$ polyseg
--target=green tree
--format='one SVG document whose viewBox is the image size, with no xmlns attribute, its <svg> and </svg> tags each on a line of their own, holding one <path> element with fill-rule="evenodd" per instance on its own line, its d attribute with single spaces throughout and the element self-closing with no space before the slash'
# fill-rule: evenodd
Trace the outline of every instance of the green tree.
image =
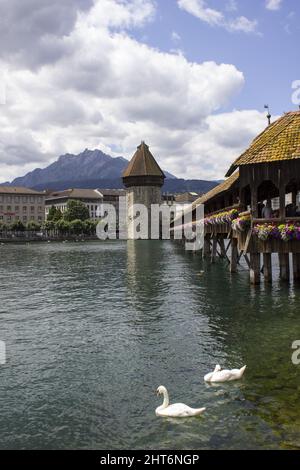
<svg viewBox="0 0 300 470">
<path fill-rule="evenodd" d="M 89 211 L 85 204 L 83 202 L 75 200 L 69 200 L 67 204 L 67 209 L 65 213 L 64 214 L 64 219 L 70 222 L 77 220 L 85 221 L 85 220 L 89 219 Z"/>
<path fill-rule="evenodd" d="M 79 219 L 75 219 L 70 222 L 70 228 L 71 232 L 77 235 L 83 233 L 84 229 L 84 223 L 83 221 Z"/>
<path fill-rule="evenodd" d="M 84 221 L 84 227 L 83 229 L 85 234 L 90 235 L 94 235 L 96 232 L 96 227 L 98 223 L 99 222 L 91 219 L 87 219 L 89 220 Z"/>
<path fill-rule="evenodd" d="M 23 223 L 19 220 L 18 221 L 14 221 L 10 226 L 11 227 L 9 227 L 11 231 L 19 232 L 23 232 L 25 231 L 25 227 Z"/>
<path fill-rule="evenodd" d="M 55 222 L 55 227 L 57 231 L 61 234 L 65 234 L 69 232 L 70 230 L 70 223 L 67 221 L 63 219 L 60 219 Z"/>
<path fill-rule="evenodd" d="M 57 221 L 61 219 L 62 219 L 63 216 L 61 210 L 57 208 L 54 206 L 52 206 L 49 211 L 49 213 L 47 219 L 47 220 L 56 222 Z"/>
<path fill-rule="evenodd" d="M 6 232 L 8 229 L 7 223 L 6 225 L 3 221 L 0 221 L 0 232 Z"/>
<path fill-rule="evenodd" d="M 29 231 L 33 231 L 37 232 L 41 229 L 41 225 L 34 221 L 31 221 L 27 223 L 26 229 Z"/>
<path fill-rule="evenodd" d="M 46 231 L 49 232 L 49 231 L 53 231 L 55 228 L 55 223 L 52 221 L 46 220 L 44 223 L 42 228 Z"/>
</svg>

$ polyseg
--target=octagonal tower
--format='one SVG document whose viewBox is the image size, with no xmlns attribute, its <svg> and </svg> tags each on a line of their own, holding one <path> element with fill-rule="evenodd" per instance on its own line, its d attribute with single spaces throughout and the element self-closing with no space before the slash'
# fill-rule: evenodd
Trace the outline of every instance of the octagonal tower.
<svg viewBox="0 0 300 470">
<path fill-rule="evenodd" d="M 123 182 L 127 190 L 127 227 L 128 239 L 134 239 L 134 219 L 133 204 L 142 204 L 147 208 L 148 214 L 148 238 L 151 239 L 151 204 L 161 204 L 161 188 L 164 184 L 165 176 L 149 149 L 148 145 L 143 142 L 139 146 L 128 166 L 123 173 Z"/>
</svg>

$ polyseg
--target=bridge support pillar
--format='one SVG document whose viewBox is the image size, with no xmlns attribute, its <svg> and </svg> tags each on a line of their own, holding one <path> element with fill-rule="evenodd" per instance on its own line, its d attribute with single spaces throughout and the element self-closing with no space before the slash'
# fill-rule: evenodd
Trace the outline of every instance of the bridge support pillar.
<svg viewBox="0 0 300 470">
<path fill-rule="evenodd" d="M 293 267 L 294 281 L 300 281 L 300 253 L 293 253 Z"/>
<path fill-rule="evenodd" d="M 260 283 L 260 253 L 251 253 L 250 256 L 250 280 L 251 284 L 256 285 Z"/>
<path fill-rule="evenodd" d="M 233 273 L 237 272 L 238 256 L 238 242 L 237 238 L 232 238 L 231 243 L 231 248 L 230 267 L 230 272 Z"/>
<path fill-rule="evenodd" d="M 270 283 L 272 282 L 272 257 L 271 253 L 264 253 L 263 256 L 263 261 L 264 267 L 263 271 L 265 282 Z"/>
<path fill-rule="evenodd" d="M 289 281 L 290 277 L 290 271 L 289 254 L 287 253 L 279 253 L 279 257 L 280 273 L 280 279 L 283 281 Z"/>
<path fill-rule="evenodd" d="M 217 250 L 217 239 L 214 237 L 212 241 L 212 246 L 211 259 L 211 263 L 215 263 L 216 262 Z"/>
</svg>

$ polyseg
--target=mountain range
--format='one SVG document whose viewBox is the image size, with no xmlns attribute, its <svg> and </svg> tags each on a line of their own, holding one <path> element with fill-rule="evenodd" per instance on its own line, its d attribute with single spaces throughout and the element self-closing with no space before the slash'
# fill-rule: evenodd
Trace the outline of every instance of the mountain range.
<svg viewBox="0 0 300 470">
<path fill-rule="evenodd" d="M 42 169 L 38 168 L 26 174 L 25 176 L 16 178 L 11 183 L 2 183 L 2 185 L 22 186 L 38 190 L 61 190 L 71 188 L 123 188 L 121 176 L 123 171 L 128 164 L 128 160 L 120 156 L 114 158 L 97 149 L 93 150 L 86 149 L 81 153 L 77 155 L 71 154 L 66 154 L 59 157 L 57 161 Z M 175 192 L 194 191 L 198 193 L 206 192 L 216 186 L 219 183 L 215 181 L 195 180 L 186 180 L 177 178 L 165 170 L 164 172 L 166 176 L 165 184 L 163 188 L 163 192 Z"/>
</svg>

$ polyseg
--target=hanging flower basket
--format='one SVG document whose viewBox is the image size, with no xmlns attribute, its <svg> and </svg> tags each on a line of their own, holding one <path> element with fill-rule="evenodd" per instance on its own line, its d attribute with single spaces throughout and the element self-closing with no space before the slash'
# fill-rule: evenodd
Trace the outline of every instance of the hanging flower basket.
<svg viewBox="0 0 300 470">
<path fill-rule="evenodd" d="M 293 241 L 291 240 L 296 240 L 300 241 L 300 226 L 298 225 L 292 224 L 282 224 L 278 225 L 274 224 L 256 224 L 253 229 L 253 234 L 257 236 L 259 240 L 265 241 L 274 239 L 279 240 L 286 242 Z"/>
</svg>

